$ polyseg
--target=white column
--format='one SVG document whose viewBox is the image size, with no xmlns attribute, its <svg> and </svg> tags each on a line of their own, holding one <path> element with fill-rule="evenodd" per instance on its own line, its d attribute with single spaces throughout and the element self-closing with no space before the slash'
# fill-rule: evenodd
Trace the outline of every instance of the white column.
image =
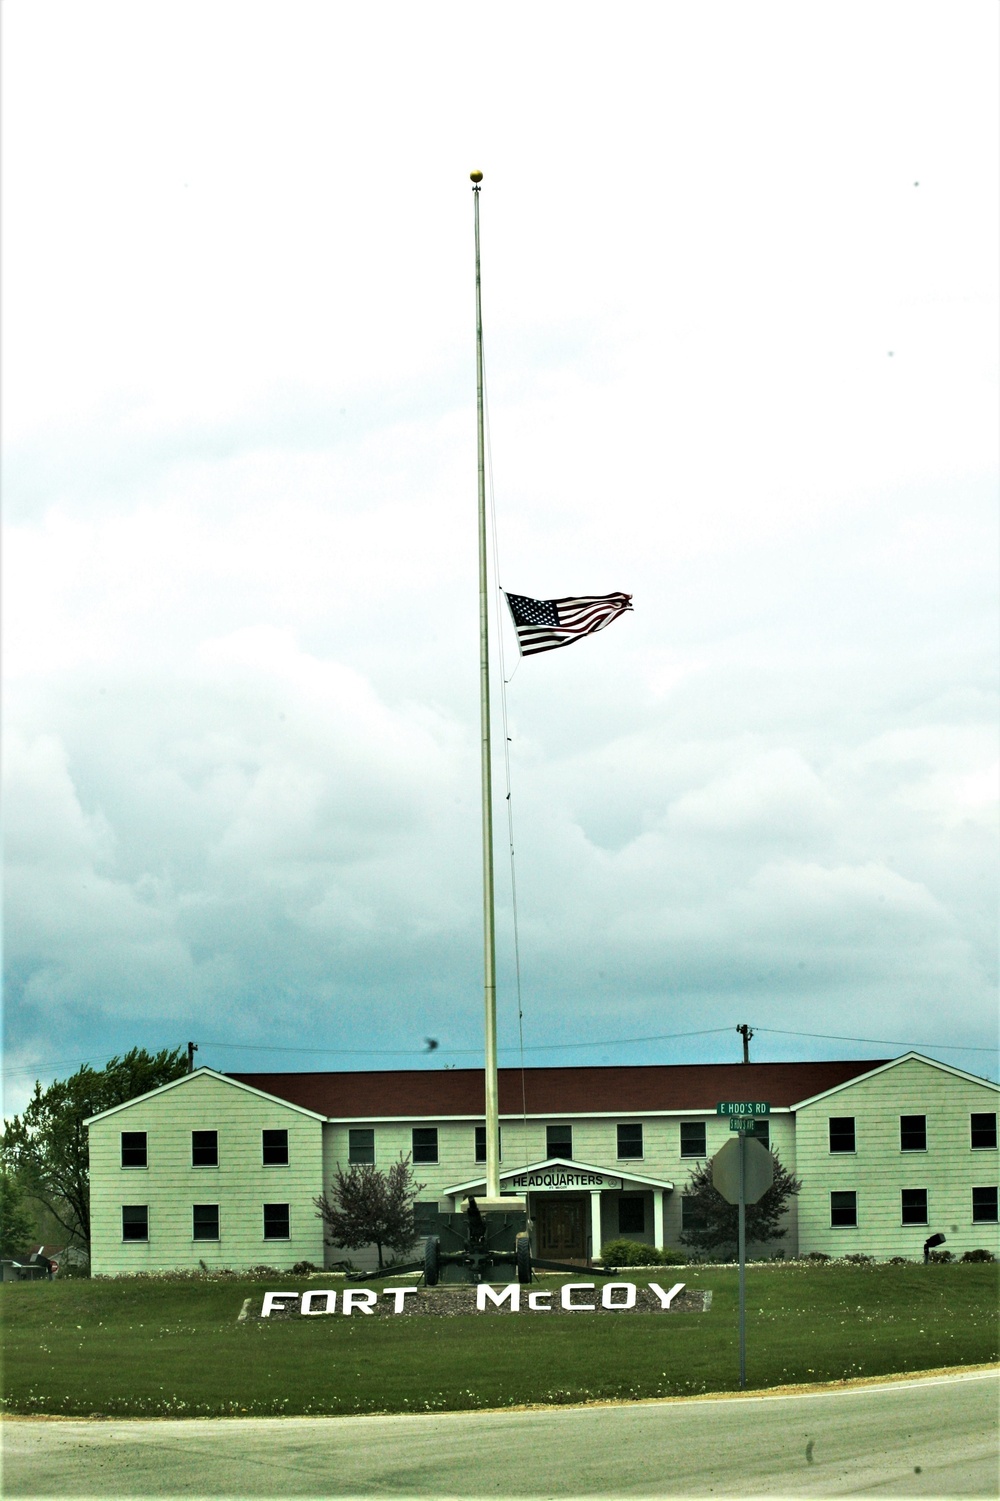
<svg viewBox="0 0 1000 1501">
<path fill-rule="evenodd" d="M 598 1259 L 601 1251 L 602 1237 L 601 1212 L 601 1191 L 592 1191 L 590 1195 L 591 1205 L 591 1236 L 592 1246 L 591 1255 L 594 1260 Z"/>
<path fill-rule="evenodd" d="M 656 1248 L 660 1250 L 664 1249 L 664 1191 L 656 1187 L 653 1191 L 653 1218 L 654 1244 Z"/>
</svg>

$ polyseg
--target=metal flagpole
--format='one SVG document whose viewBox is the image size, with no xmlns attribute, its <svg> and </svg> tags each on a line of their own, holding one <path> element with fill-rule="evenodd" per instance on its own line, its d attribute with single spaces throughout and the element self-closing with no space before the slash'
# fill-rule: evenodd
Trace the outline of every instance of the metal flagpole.
<svg viewBox="0 0 1000 1501">
<path fill-rule="evenodd" d="M 486 511 L 484 409 L 484 372 L 481 300 L 479 199 L 482 172 L 471 172 L 474 199 L 477 401 L 480 655 L 480 700 L 484 941 L 486 1191 L 487 1200 L 499 1199 L 499 1126 L 497 1054 L 492 789 L 488 618 L 489 602 Z"/>
<path fill-rule="evenodd" d="M 746 1387 L 746 1338 L 745 1315 L 745 1260 L 746 1240 L 745 1236 L 746 1218 L 746 1171 L 746 1134 L 742 1129 L 739 1133 L 739 1181 L 738 1226 L 739 1290 L 739 1385 L 741 1390 Z"/>
</svg>

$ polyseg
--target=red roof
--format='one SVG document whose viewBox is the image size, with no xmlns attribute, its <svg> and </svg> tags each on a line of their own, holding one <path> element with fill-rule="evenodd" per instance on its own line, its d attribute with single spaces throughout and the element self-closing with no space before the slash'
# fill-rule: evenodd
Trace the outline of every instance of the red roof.
<svg viewBox="0 0 1000 1501">
<path fill-rule="evenodd" d="M 500 1110 L 503 1115 L 544 1114 L 552 1116 L 606 1112 L 621 1114 L 676 1110 L 714 1111 L 717 1103 L 728 1100 L 761 1100 L 777 1106 L 790 1106 L 868 1072 L 891 1060 L 879 1060 L 603 1067 L 532 1068 L 523 1071 L 525 1104 L 522 1100 L 522 1075 L 519 1069 L 499 1069 Z M 483 1070 L 436 1069 L 432 1070 L 361 1072 L 235 1073 L 228 1077 L 333 1119 L 481 1116 L 485 1113 Z"/>
</svg>

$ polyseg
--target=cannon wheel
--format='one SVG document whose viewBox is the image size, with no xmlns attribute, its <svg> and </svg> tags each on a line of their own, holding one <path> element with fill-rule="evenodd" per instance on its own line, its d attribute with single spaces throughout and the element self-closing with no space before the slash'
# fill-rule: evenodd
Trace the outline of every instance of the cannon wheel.
<svg viewBox="0 0 1000 1501">
<path fill-rule="evenodd" d="M 440 1243 L 438 1237 L 427 1237 L 424 1250 L 423 1273 L 425 1285 L 432 1288 L 437 1285 L 439 1280 L 440 1260 L 439 1262 Z"/>
<path fill-rule="evenodd" d="M 530 1240 L 527 1233 L 522 1232 L 517 1235 L 515 1245 L 515 1253 L 517 1276 L 519 1284 L 529 1284 L 532 1279 Z"/>
</svg>

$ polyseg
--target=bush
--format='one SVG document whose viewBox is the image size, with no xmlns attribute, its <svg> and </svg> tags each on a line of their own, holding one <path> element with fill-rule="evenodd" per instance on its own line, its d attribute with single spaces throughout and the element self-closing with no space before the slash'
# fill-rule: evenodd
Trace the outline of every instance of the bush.
<svg viewBox="0 0 1000 1501">
<path fill-rule="evenodd" d="M 894 1256 L 889 1258 L 887 1264 L 892 1265 L 897 1265 L 912 1264 L 912 1259 L 902 1256 Z"/>
<path fill-rule="evenodd" d="M 292 1275 L 302 1276 L 316 1272 L 321 1269 L 314 1264 L 307 1260 L 303 1260 L 294 1264 L 291 1269 Z"/>
<path fill-rule="evenodd" d="M 828 1254 L 818 1251 L 814 1251 L 807 1254 L 804 1259 L 815 1262 L 827 1262 L 832 1259 Z"/>
<path fill-rule="evenodd" d="M 601 1259 L 605 1267 L 631 1267 L 684 1265 L 688 1264 L 688 1259 L 684 1253 L 670 1248 L 659 1250 L 655 1247 L 624 1238 L 607 1242 L 602 1248 Z"/>
<path fill-rule="evenodd" d="M 951 1263 L 954 1259 L 953 1253 L 949 1251 L 932 1251 L 928 1254 L 930 1263 L 943 1264 Z"/>
<path fill-rule="evenodd" d="M 996 1258 L 992 1252 L 984 1248 L 977 1248 L 966 1252 L 962 1256 L 961 1261 L 965 1263 L 992 1263 L 996 1261 Z"/>
<path fill-rule="evenodd" d="M 875 1258 L 869 1255 L 862 1253 L 852 1253 L 843 1258 L 844 1262 L 856 1265 L 865 1265 L 874 1263 Z"/>
</svg>

